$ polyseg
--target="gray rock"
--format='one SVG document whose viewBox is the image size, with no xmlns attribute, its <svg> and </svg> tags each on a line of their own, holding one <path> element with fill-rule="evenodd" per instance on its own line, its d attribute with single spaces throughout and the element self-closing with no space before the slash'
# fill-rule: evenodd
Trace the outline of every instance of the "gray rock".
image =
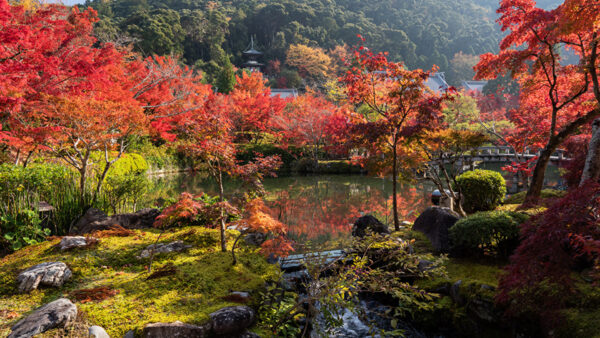
<svg viewBox="0 0 600 338">
<path fill-rule="evenodd" d="M 142 252 L 137 258 L 149 258 L 154 248 L 154 255 L 175 252 L 180 252 L 184 250 L 188 249 L 192 247 L 191 245 L 186 245 L 181 241 L 174 241 L 176 242 L 154 244 L 150 245 L 145 249 Z"/>
<path fill-rule="evenodd" d="M 89 335 L 90 337 L 99 338 L 110 338 L 110 337 L 107 333 L 102 327 L 98 326 L 92 326 L 88 329 Z"/>
<path fill-rule="evenodd" d="M 133 229 L 148 228 L 152 226 L 156 218 L 161 212 L 157 209 L 148 208 L 140 210 L 134 213 L 119 214 L 109 217 L 101 211 L 93 208 L 90 208 L 78 222 L 74 226 L 71 230 L 72 233 L 79 234 L 85 234 L 108 229 L 116 225 L 120 226 L 127 229 Z"/>
<path fill-rule="evenodd" d="M 135 334 L 134 331 L 131 330 L 127 332 L 126 333 L 123 338 L 135 338 Z"/>
<path fill-rule="evenodd" d="M 464 298 L 461 294 L 460 289 L 462 284 L 462 280 L 460 280 L 456 282 L 450 287 L 450 297 L 453 301 L 454 302 L 460 306 L 462 306 L 466 304 L 466 300 Z"/>
<path fill-rule="evenodd" d="M 260 338 L 260 335 L 259 335 L 253 332 L 247 331 L 238 336 L 238 338 Z"/>
<path fill-rule="evenodd" d="M 254 233 L 250 233 L 248 234 L 244 237 L 244 241 L 249 245 L 259 246 L 263 244 L 264 243 L 266 239 L 266 235 L 261 233 L 255 232 Z"/>
<path fill-rule="evenodd" d="M 19 284 L 18 290 L 22 293 L 26 293 L 38 288 L 39 285 L 58 287 L 62 286 L 72 275 L 72 273 L 65 263 L 61 262 L 46 262 L 31 267 L 22 272 L 16 277 Z"/>
<path fill-rule="evenodd" d="M 62 298 L 45 305 L 37 309 L 31 314 L 14 325 L 11 329 L 11 333 L 7 338 L 24 338 L 33 336 L 54 328 L 64 327 L 74 321 L 77 315 L 77 308 L 72 302 L 64 298 Z"/>
<path fill-rule="evenodd" d="M 455 212 L 447 208 L 434 206 L 428 208 L 416 219 L 412 228 L 413 230 L 421 232 L 425 234 L 431 242 L 434 249 L 438 252 L 448 252 L 450 248 L 448 229 L 452 227 L 461 217 Z"/>
<path fill-rule="evenodd" d="M 218 335 L 225 335 L 232 336 L 241 334 L 255 322 L 255 315 L 254 310 L 246 306 L 234 306 L 224 308 L 210 314 L 212 333 Z"/>
<path fill-rule="evenodd" d="M 369 229 L 372 233 L 380 234 L 390 234 L 389 228 L 378 220 L 378 219 L 371 215 L 366 215 L 357 219 L 352 228 L 352 236 L 357 237 L 364 237 Z"/>
<path fill-rule="evenodd" d="M 492 299 L 485 299 L 475 298 L 471 300 L 467 306 L 467 311 L 480 320 L 490 323 L 498 322 L 499 316 L 498 312 L 495 307 L 494 303 Z"/>
<path fill-rule="evenodd" d="M 200 338 L 208 336 L 208 328 L 204 326 L 199 326 L 183 323 L 179 321 L 171 323 L 154 323 L 146 325 L 143 330 L 143 337 L 150 338 Z"/>
<path fill-rule="evenodd" d="M 85 247 L 86 246 L 91 242 L 89 241 L 94 241 L 98 239 L 92 238 L 88 238 L 81 236 L 67 236 L 62 238 L 60 243 L 58 245 L 61 251 L 69 250 L 73 248 Z"/>
</svg>

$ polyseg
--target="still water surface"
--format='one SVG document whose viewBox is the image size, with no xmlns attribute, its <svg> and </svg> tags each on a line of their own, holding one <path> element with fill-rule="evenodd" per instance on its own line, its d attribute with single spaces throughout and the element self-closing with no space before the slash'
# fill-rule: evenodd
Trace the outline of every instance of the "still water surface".
<svg viewBox="0 0 600 338">
<path fill-rule="evenodd" d="M 265 179 L 263 183 L 266 191 L 265 201 L 273 216 L 287 225 L 289 237 L 294 240 L 298 251 L 321 249 L 330 249 L 342 247 L 349 236 L 352 224 L 360 216 L 369 213 L 373 214 L 385 224 L 393 224 L 391 211 L 392 199 L 392 183 L 390 179 L 353 175 L 323 175 L 321 176 L 291 176 Z M 180 193 L 185 191 L 195 194 L 203 192 L 213 196 L 218 194 L 217 186 L 207 175 L 185 173 L 181 174 L 155 178 L 153 193 L 156 197 L 177 197 Z M 398 190 L 398 201 L 400 220 L 414 221 L 417 215 L 430 205 L 430 194 L 436 188 L 426 181 L 415 183 L 400 183 Z M 229 197 L 244 193 L 240 181 L 229 180 L 225 182 L 226 193 Z M 547 186 L 559 185 L 558 170 L 554 167 L 549 169 Z M 500 171 L 501 164 L 487 164 L 485 169 Z M 506 176 L 509 186 L 511 180 Z"/>
</svg>

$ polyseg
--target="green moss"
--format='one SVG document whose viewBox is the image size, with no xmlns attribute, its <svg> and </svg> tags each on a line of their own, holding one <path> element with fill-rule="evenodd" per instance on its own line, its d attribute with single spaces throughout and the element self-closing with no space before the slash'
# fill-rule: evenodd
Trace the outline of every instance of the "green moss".
<svg viewBox="0 0 600 338">
<path fill-rule="evenodd" d="M 71 291 L 106 286 L 118 292 L 115 296 L 99 302 L 76 303 L 79 309 L 85 316 L 87 322 L 104 327 L 111 336 L 120 337 L 130 330 L 140 331 L 146 323 L 179 321 L 200 324 L 208 320 L 208 314 L 225 306 L 236 305 L 221 299 L 232 291 L 250 291 L 262 288 L 265 282 L 276 277 L 276 267 L 267 263 L 265 259 L 251 248 L 239 249 L 239 264 L 233 266 L 230 252 L 224 253 L 218 249 L 218 231 L 197 227 L 185 227 L 162 235 L 160 242 L 182 241 L 193 246 L 188 252 L 157 255 L 153 264 L 153 272 L 168 263 L 176 267 L 176 274 L 149 280 L 146 268 L 149 260 L 135 257 L 146 247 L 155 242 L 160 234 L 155 230 L 136 231 L 136 236 L 102 238 L 96 248 L 77 249 L 65 254 L 58 251 L 53 247 L 59 240 L 46 242 L 25 248 L 0 260 L 0 309 L 11 309 L 19 316 L 8 319 L 0 311 L 0 336 L 7 334 L 10 326 L 28 312 L 64 295 L 74 301 Z M 69 265 L 74 275 L 61 289 L 44 288 L 27 295 L 16 294 L 16 276 L 21 269 L 46 261 L 62 261 Z M 236 232 L 230 232 L 229 236 L 234 237 Z"/>
<path fill-rule="evenodd" d="M 553 189 L 543 189 L 541 193 L 541 199 L 559 198 L 564 196 L 567 192 L 565 191 Z M 521 204 L 524 202 L 527 191 L 523 191 L 518 193 L 511 195 L 505 198 L 504 204 Z"/>
<path fill-rule="evenodd" d="M 439 277 L 431 279 L 422 279 L 415 282 L 418 287 L 428 290 L 434 290 L 446 285 L 451 285 L 461 279 L 465 285 L 472 283 L 480 284 L 485 284 L 490 286 L 497 287 L 498 283 L 498 279 L 502 270 L 502 264 L 492 261 L 468 259 L 449 258 L 445 263 L 446 277 Z"/>
<path fill-rule="evenodd" d="M 410 242 L 416 254 L 421 254 L 432 253 L 434 250 L 432 245 L 430 241 L 425 234 L 406 228 L 407 229 L 402 229 L 393 233 L 393 235 L 403 239 Z"/>
<path fill-rule="evenodd" d="M 600 317 L 600 309 L 591 310 L 587 309 L 568 309 L 561 312 L 565 319 L 565 324 L 555 331 L 555 337 L 579 337 L 600 338 L 600 325 L 598 321 Z"/>
</svg>

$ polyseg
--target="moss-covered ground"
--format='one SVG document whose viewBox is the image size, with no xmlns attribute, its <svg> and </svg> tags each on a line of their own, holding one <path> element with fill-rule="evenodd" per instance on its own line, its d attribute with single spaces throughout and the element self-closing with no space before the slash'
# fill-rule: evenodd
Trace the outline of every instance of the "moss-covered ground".
<svg viewBox="0 0 600 338">
<path fill-rule="evenodd" d="M 76 304 L 81 315 L 78 321 L 86 325 L 77 325 L 69 332 L 54 330 L 49 331 L 43 336 L 87 336 L 87 325 L 101 325 L 111 336 L 122 337 L 128 330 L 133 330 L 139 334 L 146 323 L 180 321 L 192 324 L 201 324 L 208 320 L 208 314 L 224 307 L 236 304 L 224 299 L 232 291 L 252 291 L 262 288 L 267 280 L 276 279 L 278 272 L 276 266 L 268 264 L 265 259 L 251 248 L 239 249 L 238 265 L 232 266 L 231 252 L 223 253 L 218 248 L 218 231 L 197 227 L 187 227 L 165 232 L 158 242 L 169 242 L 180 240 L 192 246 L 188 251 L 155 256 L 152 272 L 163 270 L 171 272 L 161 277 L 148 279 L 147 267 L 149 260 L 136 258 L 142 250 L 157 240 L 160 231 L 152 229 L 135 231 L 134 235 L 126 237 L 103 237 L 94 247 L 77 249 L 65 253 L 56 249 L 57 239 L 22 249 L 0 260 L 0 336 L 6 336 L 10 331 L 10 326 L 36 308 L 61 297 L 69 298 Z M 62 288 L 42 288 L 27 294 L 18 294 L 16 278 L 19 271 L 36 264 L 49 261 L 61 261 L 66 263 L 74 274 Z M 98 301 L 88 299 L 76 290 L 104 288 L 107 298 Z M 228 232 L 230 244 L 237 232 Z"/>
</svg>

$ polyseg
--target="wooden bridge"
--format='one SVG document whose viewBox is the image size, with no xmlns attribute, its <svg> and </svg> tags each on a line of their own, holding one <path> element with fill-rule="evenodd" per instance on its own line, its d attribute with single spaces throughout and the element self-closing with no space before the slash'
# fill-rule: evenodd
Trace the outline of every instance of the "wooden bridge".
<svg viewBox="0 0 600 338">
<path fill-rule="evenodd" d="M 505 146 L 488 146 L 484 147 L 480 147 L 474 150 L 471 154 L 467 154 L 458 157 L 458 160 L 467 159 L 472 162 L 510 162 L 516 159 L 515 153 L 512 148 Z M 555 163 L 566 160 L 569 160 L 564 150 L 558 150 L 550 156 L 550 161 Z M 530 159 L 536 156 L 539 156 L 540 152 L 534 152 L 527 150 L 523 153 L 517 154 L 517 156 L 526 159 Z M 444 160 L 445 163 L 450 163 L 454 158 L 451 157 Z"/>
</svg>

